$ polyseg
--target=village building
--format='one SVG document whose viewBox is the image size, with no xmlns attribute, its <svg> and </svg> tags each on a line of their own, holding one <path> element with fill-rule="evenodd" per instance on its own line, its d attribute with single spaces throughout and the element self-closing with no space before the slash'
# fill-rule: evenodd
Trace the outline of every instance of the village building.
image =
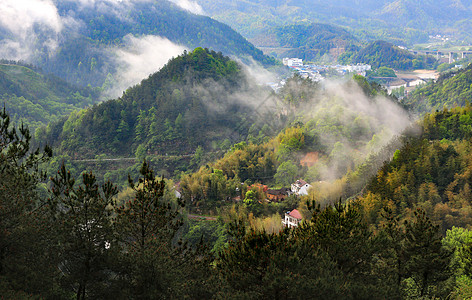
<svg viewBox="0 0 472 300">
<path fill-rule="evenodd" d="M 283 64 L 290 67 L 301 67 L 303 66 L 303 62 L 302 59 L 296 58 L 283 58 Z"/>
<path fill-rule="evenodd" d="M 304 196 L 308 195 L 308 191 L 310 187 L 312 186 L 305 181 L 303 180 L 297 180 L 295 183 L 291 184 L 291 192 L 299 196 Z"/>
<path fill-rule="evenodd" d="M 268 189 L 268 186 L 266 185 L 260 184 L 262 183 L 254 183 L 254 184 L 249 186 L 249 189 L 256 189 L 263 192 L 264 193 L 266 193 Z"/>
<path fill-rule="evenodd" d="M 275 190 L 269 189 L 267 190 L 266 195 L 267 199 L 273 202 L 277 202 L 285 200 L 289 195 L 290 193 L 290 189 L 286 188 L 282 188 L 280 189 Z"/>
<path fill-rule="evenodd" d="M 285 226 L 290 228 L 297 227 L 299 227 L 298 226 L 302 219 L 301 213 L 296 209 L 295 209 L 290 212 L 285 213 L 285 219 L 281 221 L 284 225 Z"/>
</svg>

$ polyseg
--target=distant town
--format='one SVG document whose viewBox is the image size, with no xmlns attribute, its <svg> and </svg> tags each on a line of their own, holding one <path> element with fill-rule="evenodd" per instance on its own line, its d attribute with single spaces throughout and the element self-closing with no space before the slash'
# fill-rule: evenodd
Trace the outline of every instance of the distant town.
<svg viewBox="0 0 472 300">
<path fill-rule="evenodd" d="M 296 72 L 302 77 L 311 79 L 312 81 L 319 82 L 325 80 L 326 76 L 321 75 L 324 74 L 336 74 L 340 76 L 343 76 L 349 73 L 353 73 L 364 76 L 366 75 L 366 72 L 372 69 L 371 65 L 366 64 L 346 65 L 304 65 L 302 59 L 298 58 L 283 58 L 283 64 L 291 68 Z M 280 82 L 276 83 L 271 83 L 269 84 L 276 92 L 285 85 L 285 80 L 281 80 Z"/>
</svg>

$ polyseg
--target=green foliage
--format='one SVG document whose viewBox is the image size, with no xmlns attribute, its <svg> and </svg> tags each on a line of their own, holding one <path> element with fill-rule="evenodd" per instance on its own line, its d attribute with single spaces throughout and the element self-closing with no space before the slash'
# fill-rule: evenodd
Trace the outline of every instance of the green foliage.
<svg viewBox="0 0 472 300">
<path fill-rule="evenodd" d="M 335 61 L 337 57 L 336 56 L 347 48 L 355 48 L 359 42 L 353 35 L 343 28 L 327 24 L 315 23 L 310 24 L 302 24 L 290 25 L 274 28 L 259 36 L 255 39 L 258 44 L 271 43 L 273 46 L 275 42 L 279 47 L 291 49 L 277 55 L 280 57 L 297 57 L 307 61 L 317 61 L 324 55 L 330 56 L 334 54 L 332 60 Z M 265 40 L 270 38 L 270 42 Z"/>
<path fill-rule="evenodd" d="M 195 221 L 189 220 L 184 229 L 185 233 L 182 237 L 183 241 L 187 241 L 193 246 L 198 246 L 199 243 L 202 242 L 207 245 L 211 250 L 211 252 L 216 254 L 223 250 L 227 243 L 229 237 L 227 231 L 225 223 L 221 221 Z"/>
<path fill-rule="evenodd" d="M 112 252 L 110 248 L 113 235 L 111 216 L 113 212 L 114 198 L 118 191 L 110 181 L 101 186 L 97 184 L 95 176 L 91 173 L 84 173 L 82 183 L 79 187 L 75 187 L 75 180 L 71 177 L 71 173 L 62 165 L 55 178 L 51 179 L 52 185 L 51 190 L 52 196 L 48 202 L 51 209 L 51 215 L 54 221 L 61 225 L 56 228 L 58 248 L 58 254 L 60 261 L 60 268 L 62 275 L 61 281 L 64 289 L 73 292 L 77 299 L 85 299 L 89 297 L 103 297 L 110 278 L 111 256 Z"/>
<path fill-rule="evenodd" d="M 290 161 L 286 161 L 282 163 L 281 163 L 277 169 L 277 171 L 275 175 L 274 176 L 274 180 L 275 178 L 277 184 L 283 186 L 290 186 L 291 183 L 295 182 L 298 176 L 298 170 L 299 168 Z"/>
<path fill-rule="evenodd" d="M 112 246 L 118 249 L 116 265 L 117 276 L 112 282 L 113 286 L 122 295 L 133 298 L 157 298 L 190 295 L 194 297 L 207 297 L 210 290 L 205 278 L 211 275 L 208 271 L 209 264 L 207 252 L 200 252 L 201 245 L 194 246 L 198 251 L 193 251 L 185 245 L 175 243 L 174 239 L 177 231 L 183 224 L 180 215 L 182 203 L 169 201 L 164 197 L 165 187 L 164 181 L 156 178 L 148 163 L 144 161 L 140 170 L 141 177 L 136 183 L 129 177 L 129 183 L 134 192 L 134 197 L 116 209 L 115 233 L 117 238 Z"/>
<path fill-rule="evenodd" d="M 386 67 L 379 67 L 378 69 L 373 72 L 369 74 L 369 76 L 374 77 L 397 77 L 394 70 L 390 68 Z"/>
<path fill-rule="evenodd" d="M 375 69 L 382 67 L 386 67 L 396 69 L 405 70 L 425 68 L 432 68 L 435 62 L 434 58 L 427 56 L 416 56 L 406 50 L 401 49 L 388 42 L 382 41 L 376 41 L 371 43 L 361 50 L 351 58 L 354 63 L 361 63 L 370 64 Z"/>
<path fill-rule="evenodd" d="M 35 131 L 38 127 L 45 126 L 50 122 L 58 121 L 62 117 L 71 113 L 72 111 L 86 107 L 98 101 L 98 90 L 90 88 L 79 88 L 72 86 L 61 79 L 50 75 L 44 75 L 38 70 L 24 66 L 21 66 L 14 62 L 10 62 L 7 64 L 0 64 L 0 88 L 3 92 L 0 96 L 0 102 L 4 103 L 11 115 L 12 122 L 18 124 L 22 122 L 29 126 L 30 130 Z"/>
<path fill-rule="evenodd" d="M 110 155 L 132 155 L 137 153 L 141 159 L 151 154 L 187 154 L 194 151 L 199 146 L 206 150 L 211 149 L 213 143 L 218 143 L 232 136 L 232 140 L 240 140 L 239 135 L 245 135 L 250 125 L 241 117 L 249 112 L 249 108 L 230 100 L 230 94 L 240 88 L 246 79 L 238 65 L 220 53 L 197 47 L 193 52 L 186 53 L 173 59 L 158 72 L 146 79 L 139 85 L 129 89 L 121 98 L 96 105 L 85 111 L 72 115 L 67 119 L 52 124 L 37 138 L 46 139 L 56 146 L 69 153 L 80 153 L 84 156 L 98 152 Z M 201 162 L 194 161 L 194 167 Z"/>
<path fill-rule="evenodd" d="M 395 152 L 394 159 L 384 164 L 366 187 L 364 196 L 361 200 L 366 214 L 379 216 L 382 208 L 388 207 L 394 210 L 403 219 L 411 218 L 415 208 L 423 208 L 432 220 L 440 225 L 442 234 L 454 226 L 466 226 L 470 221 L 470 206 L 467 199 L 470 193 L 470 144 L 469 137 L 470 132 L 468 128 L 470 108 L 466 107 L 438 112 L 426 116 L 422 123 L 422 136 L 406 139 L 403 146 Z"/>
<path fill-rule="evenodd" d="M 52 260 L 49 253 L 54 250 L 49 241 L 49 231 L 44 229 L 50 226 L 52 222 L 46 217 L 39 183 L 47 177 L 39 168 L 40 163 L 48 160 L 52 154 L 51 148 L 47 147 L 43 151 L 30 149 L 31 136 L 28 129 L 22 125 L 18 128 L 12 127 L 9 116 L 4 109 L 0 112 L 0 283 L 0 293 L 6 297 L 24 298 L 42 295 L 53 296 L 56 287 L 52 278 L 58 275 L 56 261 Z"/>
<path fill-rule="evenodd" d="M 405 272 L 413 281 L 418 297 L 423 297 L 427 296 L 432 297 L 441 295 L 440 283 L 448 279 L 451 274 L 449 268 L 452 252 L 442 247 L 441 240 L 441 236 L 439 232 L 439 226 L 434 226 L 429 218 L 426 216 L 424 211 L 415 211 L 415 218 L 413 222 L 405 222 L 405 231 L 404 250 L 403 254 L 407 258 L 404 266 Z"/>
<path fill-rule="evenodd" d="M 53 73 L 69 82 L 83 86 L 90 84 L 96 87 L 107 83 L 108 74 L 116 74 L 120 68 L 117 64 L 110 50 L 105 52 L 105 48 L 120 47 L 126 44 L 129 34 L 135 37 L 150 36 L 159 36 L 190 49 L 201 46 L 224 52 L 227 55 L 234 55 L 248 60 L 252 59 L 267 65 L 274 65 L 275 61 L 266 56 L 258 49 L 230 27 L 224 24 L 205 16 L 190 13 L 168 1 L 160 1 L 124 3 L 105 2 L 100 4 L 100 9 L 96 9 L 95 5 L 85 6 L 77 2 L 66 2 L 60 1 L 53 4 L 57 7 L 57 14 L 64 18 L 72 18 L 83 25 L 78 28 L 63 28 L 61 33 L 63 38 L 59 39 L 58 51 L 52 55 L 42 49 L 35 54 L 34 63 L 49 73 Z M 45 37 L 38 31 L 38 45 L 45 41 Z M 9 38 L 2 32 L 1 37 Z"/>
<path fill-rule="evenodd" d="M 472 70 L 472 64 L 466 68 L 455 72 L 441 74 L 435 84 L 430 84 L 415 90 L 409 96 L 402 101 L 412 110 L 422 114 L 431 112 L 433 110 L 442 110 L 443 108 L 447 108 L 451 109 L 456 106 L 464 106 L 468 104 L 471 98 Z"/>
</svg>

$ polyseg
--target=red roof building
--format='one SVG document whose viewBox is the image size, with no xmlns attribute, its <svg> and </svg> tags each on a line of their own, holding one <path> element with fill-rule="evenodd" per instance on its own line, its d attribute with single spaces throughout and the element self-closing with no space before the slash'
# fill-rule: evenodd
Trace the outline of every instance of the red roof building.
<svg viewBox="0 0 472 300">
<path fill-rule="evenodd" d="M 296 209 L 295 209 L 290 212 L 285 213 L 285 218 L 282 222 L 284 225 L 290 228 L 298 226 L 302 219 L 302 216 L 300 212 Z"/>
</svg>

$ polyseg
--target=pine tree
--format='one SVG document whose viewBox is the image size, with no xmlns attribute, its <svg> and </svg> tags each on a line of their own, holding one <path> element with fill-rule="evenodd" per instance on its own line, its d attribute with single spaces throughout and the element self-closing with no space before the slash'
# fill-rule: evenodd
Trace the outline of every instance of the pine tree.
<svg viewBox="0 0 472 300">
<path fill-rule="evenodd" d="M 171 284 L 168 278 L 172 271 L 170 264 L 174 254 L 172 250 L 172 239 L 176 231 L 182 223 L 178 218 L 179 214 L 178 207 L 172 207 L 172 203 L 166 203 L 162 201 L 165 185 L 164 180 L 157 180 L 148 163 L 144 161 L 140 171 L 142 178 L 136 183 L 129 177 L 129 185 L 135 192 L 135 198 L 119 207 L 117 211 L 116 229 L 119 237 L 121 252 L 125 255 L 121 257 L 123 265 L 122 276 L 124 282 L 128 282 L 128 293 L 135 295 L 139 298 L 158 298 L 167 293 L 167 286 Z"/>
<path fill-rule="evenodd" d="M 435 297 L 446 296 L 440 294 L 438 288 L 451 274 L 449 267 L 452 255 L 452 252 L 447 250 L 443 247 L 441 242 L 442 238 L 439 232 L 439 226 L 433 225 L 430 219 L 428 218 L 423 210 L 418 209 L 414 214 L 415 218 L 413 222 L 405 222 L 405 239 L 404 243 L 405 269 L 406 275 L 412 278 L 421 297 L 426 296 Z"/>
<path fill-rule="evenodd" d="M 53 228 L 57 233 L 57 239 L 60 261 L 59 268 L 63 276 L 61 280 L 64 289 L 75 294 L 77 299 L 100 298 L 107 289 L 110 273 L 109 267 L 113 250 L 110 248 L 113 237 L 112 216 L 114 204 L 114 197 L 117 193 L 117 188 L 109 182 L 99 186 L 94 175 L 90 172 L 82 174 L 83 184 L 75 188 L 75 181 L 63 163 L 55 178 L 51 178 L 52 188 L 52 196 L 49 200 L 51 215 L 57 225 Z"/>
<path fill-rule="evenodd" d="M 0 283 L 0 294 L 6 297 L 13 291 L 21 291 L 36 294 L 42 293 L 54 289 L 51 285 L 52 279 L 55 275 L 54 267 L 47 253 L 48 244 L 46 239 L 47 233 L 44 229 L 48 224 L 47 219 L 43 218 L 44 207 L 38 193 L 38 183 L 45 178 L 45 174 L 39 171 L 39 164 L 48 160 L 52 155 L 51 149 L 46 146 L 42 152 L 38 149 L 31 151 L 30 146 L 31 136 L 28 129 L 22 125 L 17 129 L 11 127 L 9 116 L 4 108 L 0 113 Z"/>
</svg>

